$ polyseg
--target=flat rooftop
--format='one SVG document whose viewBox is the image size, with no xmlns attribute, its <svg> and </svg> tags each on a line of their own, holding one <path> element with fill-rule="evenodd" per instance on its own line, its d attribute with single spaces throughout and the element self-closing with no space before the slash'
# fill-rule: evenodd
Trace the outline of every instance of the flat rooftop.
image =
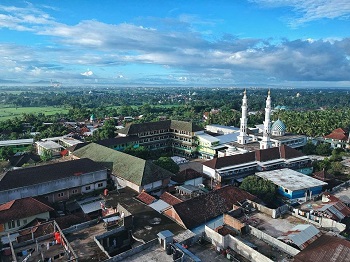
<svg viewBox="0 0 350 262">
<path fill-rule="evenodd" d="M 132 214 L 133 218 L 133 228 L 132 233 L 137 239 L 141 239 L 146 242 L 150 241 L 156 238 L 158 233 L 165 230 L 169 230 L 175 235 L 186 230 L 180 226 L 176 223 L 167 217 L 159 213 L 150 207 L 135 198 L 139 193 L 131 189 L 127 188 L 123 188 L 115 191 L 110 191 L 108 196 L 105 199 L 106 203 L 106 207 L 117 207 L 119 203 L 122 206 Z"/>
<path fill-rule="evenodd" d="M 289 231 L 294 227 L 299 224 L 306 224 L 307 222 L 291 215 L 286 215 L 282 218 L 273 219 L 272 217 L 260 212 L 249 217 L 248 221 L 245 222 L 249 224 L 269 235 L 276 238 L 280 236 L 284 233 Z"/>
<path fill-rule="evenodd" d="M 272 171 L 257 172 L 255 175 L 268 180 L 277 185 L 293 191 L 316 187 L 327 185 L 327 183 L 303 174 L 298 172 L 291 169 L 285 168 L 284 169 L 270 170 Z"/>
</svg>

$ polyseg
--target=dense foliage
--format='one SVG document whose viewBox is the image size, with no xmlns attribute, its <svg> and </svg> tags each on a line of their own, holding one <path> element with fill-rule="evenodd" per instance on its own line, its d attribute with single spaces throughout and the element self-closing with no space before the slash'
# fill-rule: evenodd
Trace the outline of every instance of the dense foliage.
<svg viewBox="0 0 350 262">
<path fill-rule="evenodd" d="M 159 159 L 154 161 L 153 163 L 175 174 L 179 172 L 179 166 L 169 157 L 160 157 Z"/>
<path fill-rule="evenodd" d="M 240 186 L 240 188 L 256 196 L 268 204 L 271 203 L 275 196 L 277 192 L 277 188 L 276 187 L 271 181 L 267 180 L 265 180 L 254 175 L 244 178 Z"/>
</svg>

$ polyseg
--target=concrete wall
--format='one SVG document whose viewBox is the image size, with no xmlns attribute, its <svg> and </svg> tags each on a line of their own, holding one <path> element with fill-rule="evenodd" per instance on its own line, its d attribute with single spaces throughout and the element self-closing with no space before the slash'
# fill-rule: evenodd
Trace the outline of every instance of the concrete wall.
<svg viewBox="0 0 350 262">
<path fill-rule="evenodd" d="M 268 243 L 277 248 L 290 255 L 294 256 L 300 252 L 301 251 L 297 249 L 292 247 L 281 241 L 251 226 L 249 226 L 250 230 L 250 233 L 256 237 Z"/>
<path fill-rule="evenodd" d="M 158 239 L 154 239 L 144 244 L 131 249 L 124 252 L 120 254 L 106 260 L 103 262 L 116 262 L 121 261 L 127 258 L 144 250 L 152 247 L 158 244 Z"/>
<path fill-rule="evenodd" d="M 320 220 L 317 222 L 311 219 L 309 213 L 306 213 L 306 217 L 301 215 L 299 215 L 299 209 L 294 209 L 292 213 L 292 215 L 301 219 L 305 221 L 318 227 L 321 227 L 328 230 L 341 232 L 345 230 L 346 229 L 346 225 L 344 224 L 325 217 L 316 217 Z"/>
<path fill-rule="evenodd" d="M 267 215 L 271 216 L 272 218 L 276 218 L 280 216 L 280 215 L 285 213 L 288 212 L 288 205 L 284 205 L 275 209 L 271 209 L 265 206 L 259 204 L 253 201 L 249 200 L 246 200 L 251 204 L 252 204 L 254 208 Z"/>
<path fill-rule="evenodd" d="M 213 178 L 215 178 L 215 170 L 211 168 L 204 165 L 203 166 L 203 173 Z"/>
<path fill-rule="evenodd" d="M 46 220 L 50 218 L 49 212 L 45 212 L 43 213 L 28 217 L 19 219 L 19 227 L 18 225 L 17 227 L 17 222 L 18 220 L 14 220 L 15 224 L 15 227 L 10 229 L 8 223 L 10 221 L 8 221 L 2 224 L 5 226 L 3 226 L 4 232 L 1 232 L 1 228 L 0 231 L 0 235 L 16 231 L 20 230 L 18 229 L 28 224 L 37 218 L 44 219 Z"/>
<path fill-rule="evenodd" d="M 230 235 L 223 236 L 208 227 L 205 227 L 205 231 L 206 237 L 207 238 L 211 239 L 213 245 L 222 249 L 229 247 L 236 252 L 246 258 L 250 261 L 255 262 L 272 262 L 272 260 L 271 260 L 262 254 L 247 245 L 238 239 Z"/>
<path fill-rule="evenodd" d="M 38 184 L 13 189 L 0 192 L 0 204 L 8 202 L 15 199 L 19 199 L 27 197 L 31 197 L 50 194 L 53 192 L 62 191 L 73 188 L 82 187 L 86 185 L 92 186 L 92 188 L 100 182 L 107 181 L 107 170 L 102 170 L 100 171 L 83 174 L 79 176 L 73 176 Z M 35 172 L 35 168 L 33 168 L 33 172 Z"/>
</svg>

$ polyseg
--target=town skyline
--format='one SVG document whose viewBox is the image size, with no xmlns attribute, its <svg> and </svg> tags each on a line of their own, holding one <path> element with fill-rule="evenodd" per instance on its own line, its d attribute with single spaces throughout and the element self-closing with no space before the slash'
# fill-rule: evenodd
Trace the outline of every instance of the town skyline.
<svg viewBox="0 0 350 262">
<path fill-rule="evenodd" d="M 188 3 L 184 1 L 171 2 L 151 1 L 144 2 L 136 1 L 105 1 L 101 2 L 87 1 L 44 1 L 26 2 L 4 0 L 0 6 L 0 27 L 2 38 L 0 42 L 0 85 L 28 84 L 53 85 L 92 85 L 107 84 L 121 86 L 243 86 L 334 87 L 345 88 L 350 87 L 350 50 L 349 25 L 350 3 L 344 0 L 332 1 L 309 0 L 305 1 L 274 1 L 266 0 L 230 1 L 192 1 Z"/>
</svg>

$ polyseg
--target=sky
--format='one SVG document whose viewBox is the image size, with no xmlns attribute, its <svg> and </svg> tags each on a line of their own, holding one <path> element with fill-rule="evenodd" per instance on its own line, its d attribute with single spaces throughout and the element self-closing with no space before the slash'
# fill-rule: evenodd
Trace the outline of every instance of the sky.
<svg viewBox="0 0 350 262">
<path fill-rule="evenodd" d="M 53 86 L 56 82 L 64 86 L 79 85 L 144 86 L 199 86 L 207 87 L 236 86 L 317 87 L 350 87 L 350 0 L 344 0 L 143 0 L 38 0 L 32 1 L 0 0 L 0 85 L 23 83 Z"/>
</svg>

